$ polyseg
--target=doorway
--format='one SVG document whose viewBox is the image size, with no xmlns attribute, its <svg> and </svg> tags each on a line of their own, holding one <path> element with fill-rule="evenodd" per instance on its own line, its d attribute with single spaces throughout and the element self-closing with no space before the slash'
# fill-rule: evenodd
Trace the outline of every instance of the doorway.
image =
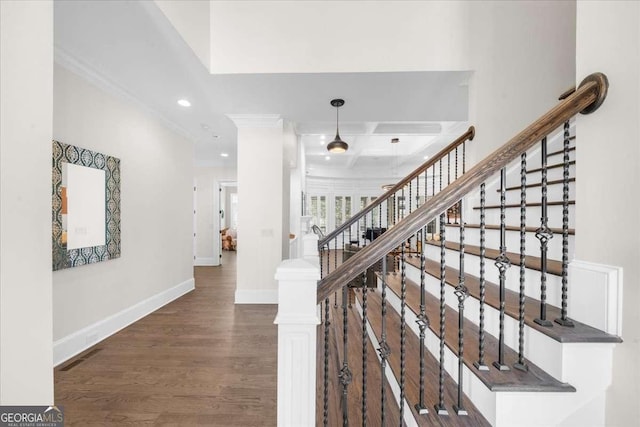
<svg viewBox="0 0 640 427">
<path fill-rule="evenodd" d="M 224 262 L 225 258 L 222 254 L 236 251 L 238 244 L 238 194 L 236 181 L 219 182 L 218 195 L 218 222 L 220 239 L 218 239 L 219 251 L 218 250 L 220 265 Z"/>
</svg>

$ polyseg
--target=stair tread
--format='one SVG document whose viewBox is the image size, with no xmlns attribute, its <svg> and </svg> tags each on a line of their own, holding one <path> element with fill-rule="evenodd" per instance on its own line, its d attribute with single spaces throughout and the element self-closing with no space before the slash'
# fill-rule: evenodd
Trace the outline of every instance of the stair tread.
<svg viewBox="0 0 640 427">
<path fill-rule="evenodd" d="M 559 276 L 562 275 L 562 261 L 547 259 L 547 273 Z M 525 259 L 525 265 L 527 268 L 539 271 L 541 270 L 541 258 L 527 255 Z M 485 248 L 485 257 L 492 262 L 500 255 L 500 250 L 489 248 Z M 465 244 L 465 253 L 476 256 L 480 256 L 480 247 L 475 245 Z M 519 265 L 520 261 L 520 253 L 506 252 L 506 255 L 512 264 L 513 265 Z M 450 250 L 459 251 L 460 247 L 459 243 L 446 240 L 445 247 Z M 429 240 L 425 243 L 432 246 L 440 247 L 440 241 Z"/>
<path fill-rule="evenodd" d="M 557 180 L 551 180 L 547 182 L 547 186 L 552 185 L 561 184 L 564 182 L 561 178 Z M 520 190 L 522 186 L 518 185 L 517 186 L 513 186 L 507 187 L 504 189 L 507 191 Z M 542 183 L 538 182 L 538 183 L 527 184 L 526 187 L 527 188 L 541 187 Z M 573 177 L 568 179 L 568 182 L 575 182 L 575 178 Z M 496 192 L 500 192 L 500 189 L 496 189 Z"/>
<path fill-rule="evenodd" d="M 335 308 L 330 304 L 330 328 L 329 384 L 328 425 L 342 425 L 342 409 L 341 404 L 342 386 L 338 377 L 339 372 L 342 366 L 343 355 L 342 348 L 343 330 L 342 307 Z M 349 423 L 362 424 L 362 412 L 361 408 L 362 396 L 362 333 L 360 316 L 354 307 L 348 309 L 348 339 L 350 343 L 348 360 L 353 379 L 348 388 L 348 413 Z M 381 374 L 376 352 L 370 340 L 367 340 L 367 408 L 368 420 L 373 424 L 379 423 L 381 411 L 380 393 L 381 387 Z M 317 425 L 323 425 L 323 393 L 324 351 L 324 325 L 320 325 L 318 329 L 317 338 L 317 373 L 316 413 Z M 387 420 L 399 420 L 399 409 L 389 385 L 385 379 L 386 395 L 386 412 Z"/>
<path fill-rule="evenodd" d="M 561 149 L 547 154 L 547 157 L 550 157 L 555 155 L 562 154 L 564 153 L 564 149 Z M 577 150 L 576 149 L 576 147 L 574 146 L 570 147 L 569 148 L 569 152 Z M 569 138 L 571 139 L 575 139 L 575 136 L 571 137 Z"/>
<path fill-rule="evenodd" d="M 490 225 L 485 225 L 486 230 L 499 230 L 501 226 L 492 224 Z M 520 226 L 510 226 L 508 225 L 505 227 L 506 231 L 520 231 Z M 465 223 L 465 228 L 472 228 L 479 229 L 481 224 L 473 224 Z M 526 227 L 524 231 L 531 233 L 535 233 L 539 227 Z M 563 231 L 561 228 L 549 228 L 555 234 L 562 235 Z M 570 235 L 575 235 L 575 229 L 569 227 L 568 231 Z M 460 227 L 460 224 L 446 224 L 447 227 Z"/>
<path fill-rule="evenodd" d="M 439 366 L 438 362 L 429 352 L 425 350 L 425 405 L 430 412 L 419 416 L 414 406 L 419 400 L 419 360 L 417 356 L 419 352 L 419 339 L 409 330 L 406 335 L 406 354 L 410 356 L 406 358 L 406 379 L 405 386 L 407 402 L 420 426 L 490 426 L 488 422 L 466 395 L 463 395 L 463 405 L 470 415 L 464 416 L 456 415 L 451 406 L 457 402 L 457 386 L 455 382 L 449 375 L 445 373 L 445 406 L 449 412 L 449 416 L 441 416 L 435 413 L 434 406 L 438 400 L 438 388 Z M 388 368 L 391 368 L 399 383 L 400 363 L 400 315 L 388 305 L 386 318 L 387 326 L 387 342 L 392 350 L 388 360 Z M 381 340 L 381 297 L 378 290 L 374 292 L 368 291 L 368 320 L 378 340 Z M 362 305 L 362 292 L 356 292 L 357 297 Z"/>
<path fill-rule="evenodd" d="M 551 169 L 560 168 L 564 166 L 564 163 L 556 163 L 558 164 L 548 165 L 547 166 L 547 170 Z M 543 169 L 541 167 L 539 168 L 531 169 L 526 171 L 526 173 L 532 173 L 539 172 Z M 577 161 L 573 160 L 569 162 L 569 165 L 575 165 L 576 162 Z"/>
<path fill-rule="evenodd" d="M 562 206 L 564 201 L 548 201 L 547 204 L 549 206 Z M 543 204 L 540 202 L 528 202 L 525 207 L 538 207 Z M 505 208 L 520 208 L 520 203 L 514 203 L 512 204 L 505 204 Z M 501 205 L 488 205 L 484 207 L 487 209 L 497 209 L 501 208 Z M 568 205 L 575 205 L 575 200 L 569 200 Z M 479 210 L 481 209 L 480 205 L 472 208 L 475 210 Z"/>
<path fill-rule="evenodd" d="M 525 324 L 559 342 L 568 343 L 586 342 L 601 343 L 618 343 L 622 342 L 621 338 L 574 320 L 575 326 L 571 327 L 562 326 L 555 323 L 552 327 L 543 327 L 534 322 L 539 313 L 540 300 L 526 296 L 525 301 Z M 506 288 L 505 293 L 505 314 L 515 319 L 518 319 L 519 293 Z M 499 310 L 499 286 L 489 281 L 485 281 L 486 288 L 485 297 L 486 304 Z M 479 280 L 475 275 L 465 274 L 465 284 L 469 290 L 470 295 L 479 300 L 479 291 L 480 285 Z M 440 281 L 440 263 L 432 260 L 427 259 L 425 263 L 425 271 Z M 445 280 L 449 286 L 456 287 L 459 270 L 447 265 L 445 273 Z M 552 320 L 560 317 L 560 309 L 547 303 L 547 318 Z M 419 258 L 413 257 L 407 257 L 407 262 L 415 267 L 420 268 Z"/>
<path fill-rule="evenodd" d="M 525 359 L 530 371 L 526 372 L 515 369 L 507 371 L 500 371 L 491 366 L 492 362 L 498 360 L 498 340 L 492 335 L 485 333 L 485 363 L 490 367 L 490 371 L 480 371 L 473 365 L 479 358 L 478 337 L 479 328 L 476 324 L 465 318 L 464 327 L 464 352 L 463 359 L 466 366 L 492 391 L 502 391 L 537 392 L 541 391 L 552 392 L 574 392 L 575 388 L 568 384 L 560 382 L 534 364 Z M 445 343 L 456 355 L 458 351 L 458 313 L 448 307 L 445 311 Z M 439 336 L 440 321 L 439 314 L 439 299 L 425 291 L 425 311 L 430 321 L 429 328 L 435 335 Z M 407 305 L 417 316 L 420 311 L 420 285 L 406 278 L 407 288 Z M 401 275 L 387 274 L 387 285 L 399 298 L 401 290 Z M 509 347 L 505 347 L 504 356 L 505 363 L 511 367 L 518 361 L 518 353 Z"/>
</svg>

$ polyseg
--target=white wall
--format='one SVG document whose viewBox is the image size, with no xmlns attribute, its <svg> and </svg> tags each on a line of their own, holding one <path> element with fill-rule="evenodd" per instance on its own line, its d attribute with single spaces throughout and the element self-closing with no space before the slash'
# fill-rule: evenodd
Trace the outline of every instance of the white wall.
<svg viewBox="0 0 640 427">
<path fill-rule="evenodd" d="M 91 327 L 140 303 L 176 287 L 193 285 L 192 256 L 193 251 L 192 240 L 193 148 L 192 143 L 169 130 L 158 121 L 126 102 L 104 92 L 84 79 L 56 64 L 54 76 L 54 113 L 53 136 L 57 140 L 117 157 L 121 159 L 121 257 L 114 260 L 58 271 L 53 274 L 53 302 L 54 340 L 60 345 L 73 337 L 78 342 L 77 331 L 87 331 L 86 341 L 103 334 L 103 330 L 91 330 Z"/>
<path fill-rule="evenodd" d="M 468 53 L 466 17 L 467 9 L 463 2 L 435 1 L 424 2 L 404 1 L 303 1 L 297 2 L 275 1 L 212 1 L 211 6 L 211 69 L 213 73 L 354 72 L 383 71 L 454 70 L 468 69 Z"/>
<path fill-rule="evenodd" d="M 238 234 L 236 303 L 277 303 L 277 283 L 274 278 L 275 272 L 282 259 L 283 233 L 288 231 L 283 230 L 283 123 L 279 117 L 267 117 L 263 119 L 259 116 L 248 118 L 234 119 L 238 129 Z"/>
<path fill-rule="evenodd" d="M 52 350 L 51 179 L 51 133 L 53 86 L 53 7 L 51 1 L 28 2 L 0 1 L 0 268 L 0 405 L 48 405 L 54 403 Z"/>
<path fill-rule="evenodd" d="M 207 69 L 210 70 L 210 2 L 199 0 L 155 0 L 155 3 L 171 23 Z"/>
<path fill-rule="evenodd" d="M 578 81 L 594 71 L 605 72 L 610 82 L 608 96 L 601 108 L 591 115 L 577 117 L 576 184 L 576 204 L 579 208 L 576 217 L 576 244 L 575 255 L 578 260 L 621 266 L 624 270 L 623 336 L 624 343 L 614 349 L 613 382 L 607 393 L 606 426 L 624 426 L 637 425 L 640 415 L 640 369 L 638 365 L 640 354 L 640 233 L 638 222 L 640 215 L 640 202 L 638 198 L 640 154 L 640 2 L 580 1 L 577 7 L 577 64 L 576 77 Z"/>
<path fill-rule="evenodd" d="M 207 266 L 214 266 L 219 265 L 219 247 L 218 242 L 220 238 L 219 232 L 220 228 L 218 218 L 219 207 L 218 186 L 220 182 L 236 181 L 237 177 L 237 171 L 235 166 L 223 168 L 205 167 L 195 167 L 195 173 L 197 190 L 196 195 L 196 254 L 195 265 Z"/>
<path fill-rule="evenodd" d="M 558 96 L 575 83 L 575 1 L 469 1 L 469 12 L 471 66 L 474 72 L 470 82 L 470 101 L 469 122 L 476 127 L 476 138 L 468 146 L 468 154 L 472 164 L 484 158 L 556 104 Z"/>
</svg>

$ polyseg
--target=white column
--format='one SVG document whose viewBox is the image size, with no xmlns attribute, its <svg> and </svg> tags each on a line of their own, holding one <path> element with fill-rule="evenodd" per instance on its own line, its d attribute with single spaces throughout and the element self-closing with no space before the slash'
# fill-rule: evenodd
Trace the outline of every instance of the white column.
<svg viewBox="0 0 640 427">
<path fill-rule="evenodd" d="M 53 3 L 49 1 L 0 1 L 0 275 L 0 405 L 53 405 L 52 302 L 51 225 L 51 185 L 53 94 Z"/>
<path fill-rule="evenodd" d="M 238 193 L 238 230 L 236 304 L 259 303 L 277 303 L 277 284 L 273 277 L 273 273 L 283 258 L 283 241 L 288 241 L 289 229 L 283 230 L 283 179 L 284 132 L 282 118 L 278 115 L 229 115 L 238 128 L 238 167 L 237 171 Z"/>
<path fill-rule="evenodd" d="M 316 374 L 316 331 L 319 321 L 316 301 L 317 282 L 320 278 L 319 266 L 304 259 L 284 260 L 277 269 L 275 278 L 279 281 L 279 299 L 278 313 L 274 323 L 278 325 L 278 345 L 277 426 L 282 427 L 294 427 L 315 426 Z"/>
</svg>

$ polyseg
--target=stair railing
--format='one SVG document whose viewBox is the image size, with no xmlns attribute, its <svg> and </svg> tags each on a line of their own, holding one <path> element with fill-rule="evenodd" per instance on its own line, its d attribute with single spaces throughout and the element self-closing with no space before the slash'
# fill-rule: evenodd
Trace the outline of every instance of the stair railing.
<svg viewBox="0 0 640 427">
<path fill-rule="evenodd" d="M 322 256 L 321 271 L 321 277 L 327 276 L 342 260 L 341 251 L 345 244 L 352 244 L 357 247 L 365 246 L 399 221 L 410 214 L 452 181 L 456 179 L 465 171 L 466 159 L 466 142 L 474 140 L 475 130 L 472 125 L 468 130 L 388 190 L 331 232 L 319 239 L 318 246 Z M 452 210 L 452 215 L 457 219 L 455 206 Z"/>
<path fill-rule="evenodd" d="M 500 372 L 511 369 L 504 357 L 505 273 L 512 263 L 520 263 L 520 284 L 518 304 L 519 337 L 518 342 L 518 360 L 512 367 L 526 372 L 528 368 L 524 355 L 525 289 L 524 270 L 527 262 L 524 252 L 527 201 L 526 194 L 527 152 L 538 143 L 542 143 L 541 194 L 541 221 L 536 233 L 541 245 L 540 270 L 540 310 L 534 321 L 537 325 L 552 329 L 546 302 L 547 243 L 553 234 L 548 224 L 546 145 L 548 136 L 563 125 L 562 273 L 561 308 L 555 321 L 555 327 L 572 327 L 574 323 L 567 317 L 568 297 L 567 285 L 569 200 L 569 120 L 578 113 L 587 114 L 596 110 L 605 100 L 609 82 L 604 74 L 596 73 L 585 78 L 574 92 L 567 96 L 557 105 L 475 166 L 435 193 L 392 226 L 340 265 L 336 261 L 332 271 L 326 270 L 317 287 L 317 302 L 325 304 L 324 329 L 325 338 L 324 373 L 324 425 L 328 425 L 328 346 L 329 322 L 342 321 L 343 350 L 338 379 L 341 385 L 343 426 L 349 423 L 349 385 L 354 378 L 347 348 L 347 338 L 349 326 L 347 306 L 352 303 L 345 285 L 361 276 L 375 263 L 382 259 L 381 289 L 382 329 L 378 335 L 380 365 L 383 375 L 381 416 L 383 426 L 390 416 L 386 413 L 384 377 L 392 352 L 400 351 L 400 360 L 397 385 L 400 391 L 398 401 L 400 426 L 405 416 L 406 385 L 406 300 L 407 288 L 405 268 L 408 256 L 405 242 L 415 238 L 421 269 L 425 266 L 425 226 L 435 220 L 439 221 L 440 270 L 438 279 L 440 283 L 439 335 L 440 339 L 438 393 L 434 414 L 448 414 L 445 398 L 445 374 L 444 361 L 446 304 L 445 299 L 445 286 L 456 278 L 447 277 L 445 255 L 447 247 L 445 228 L 447 212 L 454 206 L 458 206 L 465 197 L 480 188 L 480 278 L 479 282 L 480 318 L 478 337 L 479 349 L 479 360 L 471 365 L 479 371 L 492 369 L 485 361 L 484 300 L 485 296 L 484 281 L 485 250 L 484 246 L 485 216 L 485 182 L 496 174 L 500 174 L 500 248 L 493 262 L 499 273 L 499 341 L 496 359 L 491 365 Z M 471 403 L 463 397 L 464 319 L 464 303 L 470 293 L 465 281 L 464 255 L 465 251 L 465 223 L 461 218 L 459 243 L 460 267 L 454 293 L 458 302 L 458 344 L 451 347 L 458 359 L 457 398 L 452 407 L 457 416 L 468 416 Z M 507 252 L 505 240 L 505 187 L 506 167 L 515 160 L 519 160 L 521 177 L 520 218 L 520 239 L 519 258 Z M 387 280 L 387 257 L 388 253 L 394 253 L 400 260 L 398 299 L 400 319 L 399 348 L 391 349 L 387 341 L 386 308 Z M 358 380 L 362 391 L 362 420 L 373 419 L 372 415 L 367 415 L 367 389 L 366 350 L 363 344 L 362 378 Z M 415 417 L 430 412 L 424 401 L 424 352 L 420 351 L 420 399 L 415 404 Z M 421 299 L 420 313 L 416 318 L 420 331 L 420 347 L 424 346 L 424 331 L 431 323 L 424 311 L 424 298 Z M 363 285 L 361 296 L 362 335 L 364 340 L 367 334 L 367 287 Z M 342 312 L 335 310 L 335 318 L 331 318 L 329 296 L 342 289 Z M 322 249 L 351 226 L 347 225 L 330 234 L 321 244 L 321 265 L 330 256 Z M 405 189 L 407 183 L 403 181 L 384 194 L 388 199 L 398 200 L 397 192 Z M 425 292 L 424 274 L 422 271 L 420 288 L 422 298 Z M 430 167 L 441 161 L 440 157 L 430 163 Z M 363 219 L 373 208 L 358 216 Z M 479 418 L 478 425 L 486 424 L 486 420 Z"/>
</svg>

